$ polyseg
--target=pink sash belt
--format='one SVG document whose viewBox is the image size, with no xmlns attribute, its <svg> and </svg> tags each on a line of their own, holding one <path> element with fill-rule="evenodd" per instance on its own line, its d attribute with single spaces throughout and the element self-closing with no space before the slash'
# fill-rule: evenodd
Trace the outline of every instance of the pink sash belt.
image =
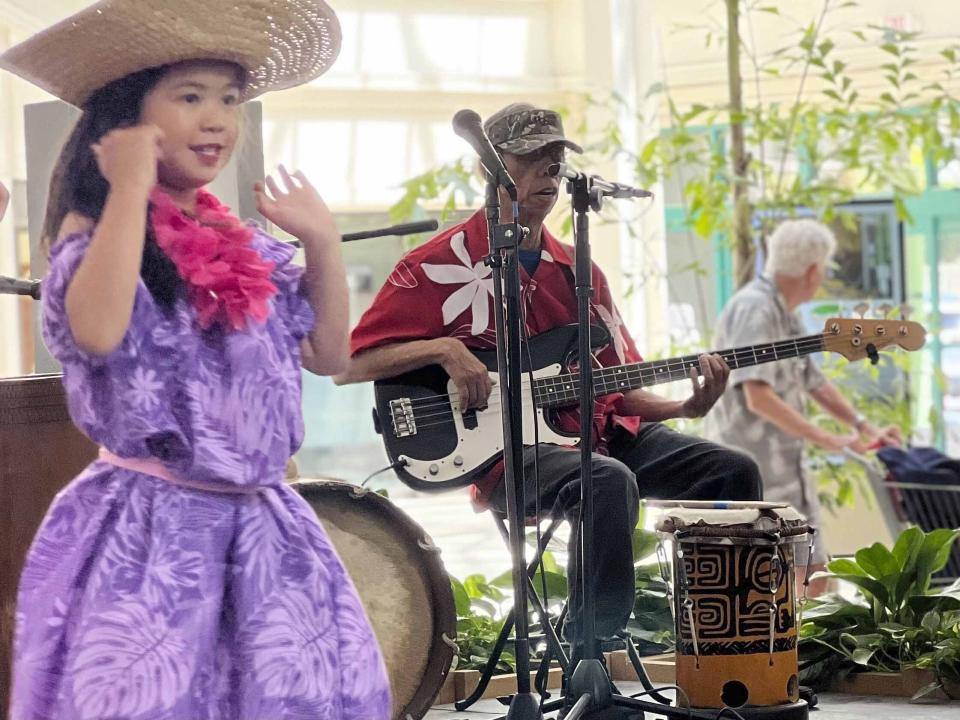
<svg viewBox="0 0 960 720">
<path fill-rule="evenodd" d="M 153 458 L 121 458 L 103 447 L 99 448 L 99 459 L 120 468 L 148 475 L 162 479 L 174 485 L 191 489 L 230 494 L 255 494 L 264 488 L 260 486 L 244 486 L 185 480 L 172 472 L 168 467 L 158 460 Z"/>
</svg>

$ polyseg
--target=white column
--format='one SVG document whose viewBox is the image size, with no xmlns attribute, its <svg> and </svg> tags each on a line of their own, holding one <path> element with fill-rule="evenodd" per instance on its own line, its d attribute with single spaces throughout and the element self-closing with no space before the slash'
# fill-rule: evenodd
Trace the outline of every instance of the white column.
<svg viewBox="0 0 960 720">
<path fill-rule="evenodd" d="M 619 228 L 620 261 L 622 265 L 623 289 L 632 288 L 632 292 L 620 301 L 620 310 L 642 353 L 663 350 L 667 342 L 667 285 L 663 274 L 666 268 L 665 227 L 662 187 L 648 187 L 657 195 L 651 206 L 647 209 L 648 200 L 633 201 L 632 206 L 623 206 L 624 216 L 631 219 L 629 226 L 625 223 Z M 657 34 L 654 20 L 655 0 L 611 0 L 612 89 L 625 99 L 627 107 L 620 109 L 617 120 L 627 150 L 636 154 L 659 130 L 657 107 L 659 95 L 647 97 L 649 88 L 661 79 Z M 637 183 L 630 159 L 622 156 L 615 166 L 616 176 L 621 182 Z M 650 120 L 646 123 L 641 122 L 640 117 Z"/>
<path fill-rule="evenodd" d="M 13 191 L 13 178 L 23 176 L 17 172 L 22 146 L 17 140 L 20 125 L 16 118 L 21 107 L 14 101 L 13 80 L 8 73 L 0 72 L 0 127 L 0 179 L 9 190 Z M 21 375 L 20 297 L 5 295 L 0 297 L 0 378 Z M 0 275 L 16 276 L 18 272 L 16 239 L 14 234 L 13 205 L 12 200 L 6 218 L 0 222 Z M 11 44 L 11 29 L 6 26 L 0 26 L 0 52 Z"/>
</svg>

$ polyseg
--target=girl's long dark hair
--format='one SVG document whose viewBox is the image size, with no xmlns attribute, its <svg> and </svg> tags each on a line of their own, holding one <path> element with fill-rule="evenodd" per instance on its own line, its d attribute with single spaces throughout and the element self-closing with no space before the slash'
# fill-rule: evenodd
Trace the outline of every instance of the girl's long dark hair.
<svg viewBox="0 0 960 720">
<path fill-rule="evenodd" d="M 83 112 L 62 150 L 52 175 L 43 232 L 43 241 L 49 246 L 56 242 L 60 227 L 68 213 L 75 212 L 97 223 L 103 211 L 109 189 L 109 183 L 100 172 L 92 146 L 111 130 L 138 124 L 144 98 L 166 72 L 167 67 L 156 67 L 128 75 L 101 88 L 84 105 Z M 141 270 L 141 278 L 157 303 L 169 310 L 173 307 L 182 284 L 174 264 L 158 247 L 148 218 Z"/>
</svg>

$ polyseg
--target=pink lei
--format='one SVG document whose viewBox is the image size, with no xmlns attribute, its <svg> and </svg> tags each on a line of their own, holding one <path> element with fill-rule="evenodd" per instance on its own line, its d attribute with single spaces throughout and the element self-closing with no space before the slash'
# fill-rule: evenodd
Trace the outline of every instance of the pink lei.
<svg viewBox="0 0 960 720">
<path fill-rule="evenodd" d="M 269 315 L 269 300 L 279 291 L 270 278 L 275 263 L 263 260 L 251 246 L 254 231 L 229 212 L 212 193 L 198 190 L 196 217 L 187 216 L 166 193 L 156 188 L 150 195 L 152 206 L 150 217 L 157 244 L 173 262 L 187 286 L 190 300 L 197 311 L 199 324 L 205 330 L 218 323 L 223 329 L 243 330 L 249 318 L 262 323 Z"/>
</svg>

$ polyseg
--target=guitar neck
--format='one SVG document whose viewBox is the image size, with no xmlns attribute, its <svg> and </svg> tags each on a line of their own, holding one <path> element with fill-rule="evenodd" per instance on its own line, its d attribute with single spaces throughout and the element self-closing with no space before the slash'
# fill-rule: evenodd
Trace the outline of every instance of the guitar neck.
<svg viewBox="0 0 960 720">
<path fill-rule="evenodd" d="M 653 386 L 688 378 L 691 368 L 699 368 L 699 355 L 689 355 L 661 360 L 594 369 L 593 374 L 594 391 L 597 396 Z M 720 351 L 711 354 L 719 355 L 733 370 L 780 360 L 804 356 L 824 350 L 824 335 L 818 334 L 781 341 Z M 579 403 L 579 375 L 575 373 L 565 373 L 556 376 L 538 379 L 535 383 L 538 403 L 541 407 L 558 407 Z"/>
</svg>

